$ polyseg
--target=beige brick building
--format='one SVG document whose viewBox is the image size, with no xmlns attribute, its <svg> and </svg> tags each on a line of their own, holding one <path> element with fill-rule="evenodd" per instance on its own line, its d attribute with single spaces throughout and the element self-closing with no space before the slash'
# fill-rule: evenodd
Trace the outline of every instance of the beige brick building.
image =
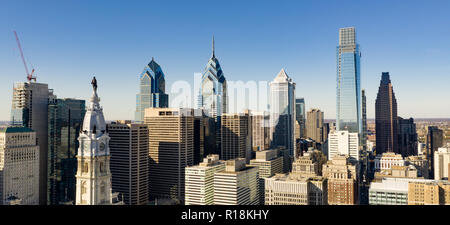
<svg viewBox="0 0 450 225">
<path fill-rule="evenodd" d="M 148 108 L 145 110 L 144 123 L 148 126 L 149 132 L 149 193 L 152 198 L 172 199 L 172 200 L 184 202 L 185 182 L 185 167 L 193 165 L 194 135 L 194 120 L 193 109 L 185 108 Z"/>
<path fill-rule="evenodd" d="M 347 155 L 336 155 L 333 160 L 328 161 L 327 163 L 323 165 L 323 176 L 328 179 L 328 194 L 327 196 L 328 200 L 328 204 L 333 205 L 356 205 L 359 203 L 358 198 L 357 164 L 355 164 L 351 161 Z"/>
<path fill-rule="evenodd" d="M 409 182 L 408 187 L 408 205 L 450 205 L 450 182 L 446 181 L 441 181 L 425 180 L 423 181 L 419 181 Z"/>
</svg>

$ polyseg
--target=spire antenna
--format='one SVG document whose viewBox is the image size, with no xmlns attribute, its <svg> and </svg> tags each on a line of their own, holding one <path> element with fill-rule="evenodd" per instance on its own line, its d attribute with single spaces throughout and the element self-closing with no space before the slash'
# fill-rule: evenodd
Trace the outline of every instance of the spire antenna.
<svg viewBox="0 0 450 225">
<path fill-rule="evenodd" d="M 215 58 L 215 51 L 214 40 L 214 36 L 213 34 L 212 43 L 212 58 Z"/>
</svg>

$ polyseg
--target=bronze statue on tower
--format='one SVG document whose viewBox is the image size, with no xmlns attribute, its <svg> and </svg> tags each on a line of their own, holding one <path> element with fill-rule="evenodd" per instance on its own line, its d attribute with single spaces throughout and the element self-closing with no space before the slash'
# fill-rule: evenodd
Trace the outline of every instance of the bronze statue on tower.
<svg viewBox="0 0 450 225">
<path fill-rule="evenodd" d="M 93 87 L 95 93 L 97 90 L 97 81 L 95 77 L 96 76 L 94 76 L 91 83 Z"/>
</svg>

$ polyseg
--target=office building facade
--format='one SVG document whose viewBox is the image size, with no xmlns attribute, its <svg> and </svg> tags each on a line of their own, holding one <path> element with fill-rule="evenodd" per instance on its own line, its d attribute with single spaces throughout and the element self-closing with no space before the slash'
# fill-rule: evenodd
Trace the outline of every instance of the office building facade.
<svg viewBox="0 0 450 225">
<path fill-rule="evenodd" d="M 258 167 L 251 166 L 247 166 L 244 158 L 239 158 L 226 161 L 225 170 L 214 174 L 214 205 L 259 205 L 259 195 L 258 182 L 259 176 Z"/>
<path fill-rule="evenodd" d="M 342 154 L 344 154 L 350 156 L 352 160 L 359 160 L 359 144 L 358 133 L 351 133 L 347 131 L 331 131 L 328 137 L 328 160 L 333 160 L 335 156 Z"/>
<path fill-rule="evenodd" d="M 294 135 L 295 106 L 295 84 L 292 80 L 286 73 L 284 69 L 282 69 L 270 84 L 270 127 L 271 147 L 283 146 L 287 149 L 290 156 L 294 157 L 295 144 Z"/>
<path fill-rule="evenodd" d="M 53 89 L 48 89 L 48 85 L 43 83 L 29 82 L 22 82 L 14 84 L 13 93 L 11 115 L 11 124 L 13 125 L 22 126 L 30 128 L 36 132 L 36 137 L 40 152 L 39 157 L 40 160 L 39 165 L 39 186 L 39 198 L 40 205 L 47 205 L 47 171 L 48 149 L 48 105 L 49 99 L 53 94 Z"/>
<path fill-rule="evenodd" d="M 296 121 L 298 122 L 299 126 L 299 131 L 298 129 L 299 134 L 299 138 L 305 138 L 306 136 L 306 111 L 305 102 L 304 98 L 296 98 L 295 101 L 295 107 Z"/>
<path fill-rule="evenodd" d="M 79 148 L 79 143 L 78 138 L 80 134 L 84 116 L 86 111 L 85 100 L 71 99 L 61 99 L 55 98 L 49 101 L 48 110 L 48 147 L 47 176 L 48 180 L 47 189 L 47 203 L 51 205 L 56 204 L 70 204 L 75 202 L 75 195 L 76 181 L 75 176 L 77 169 L 77 160 L 76 155 Z"/>
<path fill-rule="evenodd" d="M 0 127 L 0 205 L 20 204 L 25 205 L 39 205 L 39 162 L 39 147 L 36 142 L 36 132 L 27 127 Z"/>
<path fill-rule="evenodd" d="M 110 138 L 109 145 L 111 156 L 110 161 L 111 165 L 110 167 L 112 178 L 112 192 L 119 192 L 125 204 L 130 205 L 144 205 L 148 203 L 149 199 L 149 159 L 149 136 L 147 126 L 143 124 L 133 123 L 130 121 L 117 121 L 107 125 L 107 131 Z"/>
<path fill-rule="evenodd" d="M 184 202 L 185 180 L 185 167 L 193 165 L 194 137 L 194 110 L 187 108 L 147 108 L 145 111 L 144 124 L 148 125 L 149 133 L 149 192 L 151 199 L 169 199 L 180 203 Z"/>
<path fill-rule="evenodd" d="M 225 163 L 226 162 L 219 160 L 219 155 L 209 155 L 198 165 L 186 167 L 185 172 L 185 205 L 214 205 L 214 177 L 215 173 L 220 172 L 225 170 Z"/>
<path fill-rule="evenodd" d="M 383 72 L 382 75 L 378 92 L 375 104 L 376 142 L 376 153 L 381 154 L 385 152 L 392 152 L 399 153 L 398 148 L 398 132 L 397 109 L 397 104 L 390 77 L 388 72 Z"/>
<path fill-rule="evenodd" d="M 324 142 L 323 125 L 324 127 L 324 112 L 319 109 L 311 109 L 311 110 L 307 112 L 306 129 L 306 136 L 317 142 L 322 143 Z"/>
</svg>

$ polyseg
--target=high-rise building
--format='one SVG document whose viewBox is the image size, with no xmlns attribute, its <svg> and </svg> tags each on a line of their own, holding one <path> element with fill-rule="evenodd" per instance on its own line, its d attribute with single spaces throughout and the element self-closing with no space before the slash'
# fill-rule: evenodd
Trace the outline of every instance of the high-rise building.
<svg viewBox="0 0 450 225">
<path fill-rule="evenodd" d="M 47 170 L 48 148 L 48 105 L 49 99 L 53 94 L 53 89 L 48 89 L 48 85 L 43 83 L 29 82 L 21 82 L 14 85 L 12 102 L 11 117 L 11 124 L 14 125 L 27 127 L 36 132 L 37 143 L 39 146 L 39 186 L 39 205 L 47 205 Z"/>
<path fill-rule="evenodd" d="M 269 148 L 270 142 L 269 131 L 270 133 L 270 126 L 269 113 L 267 112 L 257 112 L 251 111 L 252 131 L 252 150 L 255 151 L 261 151 Z"/>
<path fill-rule="evenodd" d="M 306 138 L 306 115 L 305 102 L 304 98 L 296 98 L 295 101 L 295 105 L 296 121 L 298 122 L 299 126 L 299 134 L 300 138 Z"/>
<path fill-rule="evenodd" d="M 359 170 L 358 165 L 350 160 L 348 155 L 336 155 L 333 159 L 328 161 L 327 163 L 323 165 L 323 177 L 326 177 L 328 180 L 328 204 L 333 205 L 356 205 L 359 203 L 358 196 L 359 196 L 358 177 L 357 171 Z"/>
<path fill-rule="evenodd" d="M 110 168 L 112 176 L 112 191 L 120 193 L 125 204 L 130 205 L 144 205 L 148 203 L 149 198 L 149 194 L 148 190 L 149 186 L 149 167 L 148 163 L 149 149 L 149 136 L 147 126 L 143 124 L 133 123 L 130 121 L 117 121 L 107 125 L 107 131 L 110 138 L 109 145 L 111 156 L 110 160 L 111 164 Z"/>
<path fill-rule="evenodd" d="M 438 151 L 434 152 L 434 179 L 436 180 L 440 180 L 444 179 L 449 180 L 450 159 L 450 146 L 446 146 L 448 147 L 444 147 L 438 148 Z"/>
<path fill-rule="evenodd" d="M 381 154 L 385 152 L 392 152 L 399 153 L 398 148 L 398 132 L 397 109 L 397 104 L 391 81 L 388 72 L 383 72 L 382 75 L 378 92 L 375 104 L 375 112 L 376 134 L 376 153 Z"/>
<path fill-rule="evenodd" d="M 362 89 L 361 93 L 362 101 L 362 127 L 360 139 L 361 146 L 363 146 L 365 150 L 366 148 L 367 150 L 366 142 L 367 144 L 367 128 L 368 130 L 367 123 L 367 102 L 366 98 L 365 89 Z"/>
<path fill-rule="evenodd" d="M 92 83 L 94 91 L 86 111 L 81 132 L 78 139 L 80 144 L 77 155 L 78 163 L 76 177 L 76 205 L 108 205 L 113 204 L 112 200 L 111 185 L 110 158 L 110 151 L 109 144 L 110 138 L 106 130 L 106 125 L 103 113 L 103 110 L 99 103 L 100 99 L 97 94 L 97 82 L 94 76 Z"/>
<path fill-rule="evenodd" d="M 48 168 L 47 201 L 48 204 L 73 204 L 75 201 L 75 194 L 76 182 L 75 175 L 77 171 L 77 160 L 76 155 L 79 148 L 79 143 L 78 139 L 81 129 L 86 110 L 85 104 L 85 100 L 69 99 L 60 99 L 54 98 L 49 101 L 48 110 L 48 160 L 47 164 Z"/>
<path fill-rule="evenodd" d="M 193 165 L 199 164 L 203 159 L 205 157 L 210 154 L 216 154 L 215 143 L 215 126 L 214 119 L 209 117 L 205 115 L 205 111 L 201 109 L 194 109 L 194 144 L 193 161 Z"/>
<path fill-rule="evenodd" d="M 214 174 L 214 205 L 259 205 L 259 193 L 258 184 L 259 176 L 258 167 L 251 166 L 247 166 L 244 158 L 239 158 L 226 161 L 225 170 Z"/>
<path fill-rule="evenodd" d="M 422 180 L 417 180 L 409 182 L 408 187 L 408 205 L 450 205 L 450 181 Z"/>
<path fill-rule="evenodd" d="M 398 117 L 398 152 L 404 157 L 416 155 L 418 154 L 417 149 L 417 144 L 418 142 L 417 137 L 416 126 L 413 118 L 405 119 Z"/>
<path fill-rule="evenodd" d="M 256 152 L 256 158 L 250 161 L 250 166 L 257 166 L 259 169 L 259 190 L 260 204 L 264 205 L 264 178 L 271 177 L 278 173 L 283 173 L 283 158 L 279 156 L 277 148 L 272 150 L 268 150 L 260 151 Z"/>
<path fill-rule="evenodd" d="M 165 76 L 159 64 L 156 63 L 153 57 L 149 64 L 144 68 L 143 72 L 139 75 L 140 83 L 140 91 L 136 98 L 136 105 L 135 120 L 139 123 L 143 123 L 145 110 L 147 108 L 155 107 L 164 108 L 168 107 L 168 96 L 165 92 Z"/>
<path fill-rule="evenodd" d="M 444 142 L 443 130 L 440 129 L 436 126 L 429 126 L 428 129 L 427 137 L 427 141 L 426 156 L 429 162 L 430 170 L 430 178 L 434 178 L 434 164 L 435 166 L 434 157 L 434 153 L 439 150 L 438 149 L 438 148 L 443 146 Z"/>
<path fill-rule="evenodd" d="M 185 205 L 214 205 L 214 177 L 215 173 L 225 171 L 225 162 L 220 160 L 219 159 L 219 155 L 209 155 L 198 165 L 186 167 L 185 172 Z"/>
<path fill-rule="evenodd" d="M 14 202 L 25 205 L 39 205 L 39 148 L 36 142 L 36 132 L 27 127 L 14 127 L 1 127 L 0 130 L 0 205 L 15 204 Z M 11 200 L 19 200 L 18 202 Z"/>
<path fill-rule="evenodd" d="M 168 199 L 180 202 L 184 202 L 185 180 L 185 167 L 193 165 L 194 139 L 194 110 L 187 108 L 147 108 L 145 111 L 144 123 L 148 126 L 149 132 L 149 193 L 151 198 L 162 199 Z"/>
<path fill-rule="evenodd" d="M 324 142 L 323 128 L 324 122 L 324 112 L 319 109 L 311 109 L 311 110 L 307 112 L 306 129 L 306 136 L 317 142 L 322 143 Z"/>
<path fill-rule="evenodd" d="M 250 161 L 251 151 L 251 142 L 252 138 L 251 123 L 251 118 L 248 111 L 242 113 L 226 113 L 222 114 L 221 137 L 221 160 L 228 160 L 238 158 L 245 158 L 247 163 Z"/>
<path fill-rule="evenodd" d="M 337 48 L 337 85 L 336 124 L 336 130 L 347 130 L 352 133 L 356 133 L 361 134 L 362 127 L 361 116 L 361 109 L 360 70 L 360 58 L 361 56 L 359 44 L 357 45 L 355 27 L 339 28 L 339 45 Z"/>
<path fill-rule="evenodd" d="M 295 144 L 294 135 L 295 106 L 295 84 L 292 80 L 286 73 L 284 69 L 282 69 L 270 84 L 270 127 L 271 147 L 283 146 L 287 149 L 290 156 L 294 157 Z"/>
<path fill-rule="evenodd" d="M 220 139 L 221 117 L 223 113 L 227 113 L 228 107 L 227 83 L 221 67 L 218 60 L 215 55 L 214 37 L 213 36 L 212 49 L 212 55 L 207 64 L 204 72 L 202 76 L 198 98 L 198 107 L 203 109 L 207 111 L 207 116 L 214 118 L 216 123 L 216 148 L 220 150 Z"/>
<path fill-rule="evenodd" d="M 352 133 L 348 131 L 343 130 L 341 131 L 331 131 L 328 136 L 328 160 L 333 160 L 335 156 L 342 154 L 349 155 L 351 160 L 359 160 L 359 146 L 358 133 Z"/>
</svg>

